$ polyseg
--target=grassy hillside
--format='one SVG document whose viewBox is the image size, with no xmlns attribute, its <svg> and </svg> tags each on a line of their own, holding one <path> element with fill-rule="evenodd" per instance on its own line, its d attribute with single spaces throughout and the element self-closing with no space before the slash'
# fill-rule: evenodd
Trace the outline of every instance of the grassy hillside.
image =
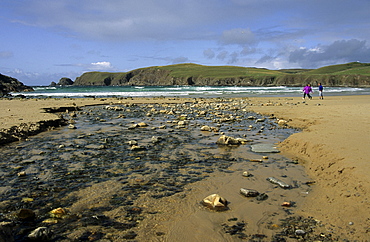
<svg viewBox="0 0 370 242">
<path fill-rule="evenodd" d="M 170 75 L 174 77 L 193 77 L 216 78 L 235 78 L 247 76 L 275 76 L 283 74 L 278 71 L 265 69 L 261 68 L 254 68 L 231 66 L 206 66 L 189 63 L 187 64 L 182 64 L 163 66 L 157 66 L 156 68 L 170 71 Z"/>
<path fill-rule="evenodd" d="M 305 72 L 305 74 L 314 74 L 329 75 L 327 74 L 334 75 L 361 75 L 370 76 L 370 63 L 351 62 L 351 63 L 336 65 L 327 66 Z"/>
</svg>

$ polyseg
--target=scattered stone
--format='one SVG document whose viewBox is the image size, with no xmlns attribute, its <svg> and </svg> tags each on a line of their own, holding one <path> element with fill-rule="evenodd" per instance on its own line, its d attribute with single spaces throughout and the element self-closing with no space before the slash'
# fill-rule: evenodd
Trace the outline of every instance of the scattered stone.
<svg viewBox="0 0 370 242">
<path fill-rule="evenodd" d="M 140 146 L 136 145 L 132 145 L 130 148 L 131 151 L 139 151 L 144 150 L 147 148 Z"/>
<path fill-rule="evenodd" d="M 204 125 L 206 126 L 202 126 L 201 128 L 201 131 L 211 131 L 211 127 Z"/>
<path fill-rule="evenodd" d="M 289 202 L 284 202 L 280 205 L 286 207 L 290 207 L 293 205 Z"/>
<path fill-rule="evenodd" d="M 132 124 L 132 125 L 127 128 L 130 129 L 134 129 L 140 126 L 137 124 Z"/>
<path fill-rule="evenodd" d="M 106 106 L 105 109 L 110 110 L 119 111 L 123 111 L 123 108 L 118 106 Z"/>
<path fill-rule="evenodd" d="M 50 211 L 50 216 L 56 218 L 62 218 L 66 216 L 67 214 L 66 210 L 62 208 L 58 207 L 60 208 L 52 209 L 54 210 Z"/>
<path fill-rule="evenodd" d="M 22 202 L 32 202 L 35 200 L 32 198 L 25 197 L 27 198 L 22 198 Z"/>
<path fill-rule="evenodd" d="M 76 129 L 76 126 L 73 124 L 69 124 L 68 128 L 71 129 Z"/>
<path fill-rule="evenodd" d="M 18 211 L 17 216 L 20 220 L 33 220 L 35 217 L 36 216 L 34 211 L 30 209 L 27 209 L 23 208 Z"/>
<path fill-rule="evenodd" d="M 254 162 L 263 162 L 263 160 L 261 159 L 249 159 L 249 161 Z"/>
<path fill-rule="evenodd" d="M 39 227 L 31 232 L 28 236 L 29 239 L 37 241 L 48 241 L 50 240 L 52 236 L 52 232 L 49 228 L 45 227 Z"/>
<path fill-rule="evenodd" d="M 60 221 L 56 218 L 48 218 L 44 220 L 43 219 L 42 223 L 47 224 L 56 224 Z"/>
<path fill-rule="evenodd" d="M 228 209 L 228 206 L 227 208 L 228 201 L 219 195 L 217 194 L 213 194 L 208 196 L 202 200 L 202 204 L 207 207 L 214 210 L 220 211 Z"/>
<path fill-rule="evenodd" d="M 26 176 L 26 172 L 24 171 L 17 173 L 18 177 L 25 177 Z"/>
<path fill-rule="evenodd" d="M 251 145 L 251 149 L 253 152 L 260 153 L 279 153 L 280 151 L 272 144 L 254 144 L 256 145 Z"/>
<path fill-rule="evenodd" d="M 217 144 L 224 145 L 239 145 L 241 144 L 241 140 L 239 139 L 235 139 L 235 138 L 224 135 L 222 135 L 216 142 Z"/>
<path fill-rule="evenodd" d="M 159 143 L 162 139 L 162 137 L 158 136 L 152 136 L 151 140 L 153 144 L 154 143 Z"/>
<path fill-rule="evenodd" d="M 243 174 L 244 177 L 249 177 L 253 176 L 250 172 L 246 171 L 244 171 Z"/>
<path fill-rule="evenodd" d="M 288 121 L 281 119 L 279 120 L 278 121 L 278 125 L 282 126 L 286 126 L 288 122 Z"/>
<path fill-rule="evenodd" d="M 137 124 L 139 127 L 146 127 L 149 125 L 144 122 L 141 122 Z"/>
<path fill-rule="evenodd" d="M 303 235 L 307 233 L 303 230 L 297 229 L 299 230 L 295 230 L 295 234 L 298 235 L 302 236 Z"/>
<path fill-rule="evenodd" d="M 292 188 L 291 187 L 291 186 L 284 182 L 280 180 L 273 177 L 268 177 L 267 180 L 272 183 L 278 185 L 283 188 L 286 189 Z"/>
<path fill-rule="evenodd" d="M 131 146 L 136 145 L 139 143 L 137 141 L 133 140 L 132 140 L 127 143 Z"/>
<path fill-rule="evenodd" d="M 249 189 L 241 188 L 240 191 L 240 193 L 246 197 L 255 197 L 259 195 L 259 192 L 255 190 L 251 189 Z"/>
</svg>

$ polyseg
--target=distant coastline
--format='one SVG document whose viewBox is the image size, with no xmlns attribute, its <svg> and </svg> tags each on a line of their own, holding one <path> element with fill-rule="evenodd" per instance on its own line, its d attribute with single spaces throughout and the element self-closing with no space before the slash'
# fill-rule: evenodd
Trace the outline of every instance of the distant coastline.
<svg viewBox="0 0 370 242">
<path fill-rule="evenodd" d="M 262 68 L 257 68 L 230 66 L 204 66 L 191 63 L 165 66 L 156 66 L 138 69 L 127 72 L 86 72 L 75 80 L 73 86 L 172 86 L 176 85 L 185 86 L 250 86 L 262 86 L 266 87 L 279 86 L 284 86 L 299 87 L 310 83 L 314 85 L 321 83 L 326 86 L 335 87 L 370 87 L 370 63 L 365 63 L 353 62 L 351 63 L 323 67 L 316 69 L 296 69 L 270 70 Z"/>
</svg>

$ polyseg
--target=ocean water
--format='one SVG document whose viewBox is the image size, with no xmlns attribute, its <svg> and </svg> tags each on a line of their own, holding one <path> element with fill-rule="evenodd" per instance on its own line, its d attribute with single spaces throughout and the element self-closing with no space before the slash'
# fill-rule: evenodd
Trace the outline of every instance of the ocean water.
<svg viewBox="0 0 370 242">
<path fill-rule="evenodd" d="M 262 97 L 275 96 L 298 96 L 302 95 L 302 87 L 288 87 L 284 86 L 272 87 L 248 87 L 226 86 L 65 86 L 61 87 L 35 86 L 33 92 L 11 93 L 14 95 L 23 95 L 27 97 L 51 97 L 55 98 L 68 97 L 78 98 L 89 97 L 158 97 L 162 96 L 165 97 L 254 97 L 258 96 Z M 324 91 L 324 95 L 328 96 L 333 95 L 370 95 L 370 88 L 338 87 L 325 87 Z M 318 90 L 314 87 L 314 96 L 318 94 Z"/>
</svg>

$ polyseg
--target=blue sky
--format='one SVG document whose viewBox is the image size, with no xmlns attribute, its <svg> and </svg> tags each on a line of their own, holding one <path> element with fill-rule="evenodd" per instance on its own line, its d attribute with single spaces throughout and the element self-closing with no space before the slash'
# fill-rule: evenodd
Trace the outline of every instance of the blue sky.
<svg viewBox="0 0 370 242">
<path fill-rule="evenodd" d="M 0 27 L 2 35 L 0 39 L 0 73 L 14 77 L 27 85 L 49 85 L 52 81 L 57 82 L 63 77 L 68 77 L 74 80 L 84 72 L 97 71 L 124 72 L 138 68 L 191 62 L 204 65 L 230 65 L 273 69 L 294 68 L 312 68 L 355 61 L 370 62 L 370 0 L 364 0 L 130 0 L 6 0 L 2 0 L 0 11 Z"/>
</svg>

